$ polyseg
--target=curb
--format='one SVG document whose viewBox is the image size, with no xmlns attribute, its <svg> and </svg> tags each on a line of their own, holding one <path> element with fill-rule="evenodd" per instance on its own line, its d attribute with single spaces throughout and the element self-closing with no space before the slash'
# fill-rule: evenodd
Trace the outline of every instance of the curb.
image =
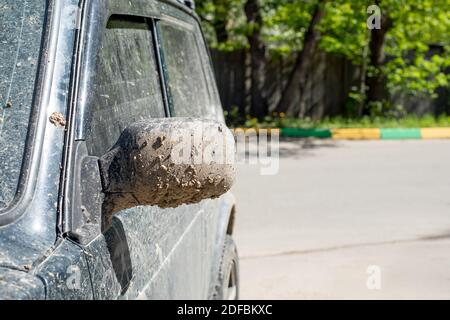
<svg viewBox="0 0 450 320">
<path fill-rule="evenodd" d="M 381 129 L 381 133 L 380 131 L 382 141 L 383 140 L 396 140 L 415 139 L 420 139 L 422 138 L 421 129 L 415 128 L 398 128 L 396 129 Z"/>
<path fill-rule="evenodd" d="M 308 138 L 306 137 L 325 138 L 331 138 L 332 134 L 330 130 L 324 129 L 313 129 L 291 128 L 282 128 L 281 131 L 281 136 L 286 137 L 301 137 Z"/>
<path fill-rule="evenodd" d="M 323 129 L 288 128 L 269 128 L 264 130 L 269 133 L 277 133 L 284 137 L 313 138 L 318 138 L 325 139 L 330 138 L 334 140 L 386 140 L 435 139 L 450 139 L 450 128 L 440 127 L 433 128 L 357 128 Z M 261 129 L 255 128 L 237 128 L 232 130 L 235 132 L 243 131 L 242 132 L 258 134 Z"/>
<path fill-rule="evenodd" d="M 422 139 L 450 139 L 450 128 L 423 128 L 422 127 L 421 132 Z"/>
<path fill-rule="evenodd" d="M 364 128 L 350 128 L 346 129 L 335 129 L 331 130 L 332 134 L 332 138 L 336 140 L 344 140 L 342 139 L 351 140 L 376 140 L 380 139 L 381 135 L 379 129 Z"/>
</svg>

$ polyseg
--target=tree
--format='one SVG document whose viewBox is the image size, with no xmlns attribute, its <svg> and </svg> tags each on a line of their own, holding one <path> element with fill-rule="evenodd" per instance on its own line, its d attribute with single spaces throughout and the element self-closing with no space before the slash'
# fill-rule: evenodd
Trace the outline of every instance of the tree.
<svg viewBox="0 0 450 320">
<path fill-rule="evenodd" d="M 324 6 L 325 0 L 318 0 L 315 4 L 307 30 L 304 36 L 302 48 L 297 55 L 297 58 L 292 71 L 290 75 L 286 86 L 282 93 L 281 98 L 276 108 L 277 112 L 282 112 L 291 111 L 288 113 L 303 116 L 304 110 L 304 103 L 303 99 L 304 93 L 304 89 L 306 84 L 307 78 L 308 65 L 317 51 L 317 49 L 320 39 L 320 32 L 317 28 L 325 13 Z"/>
<path fill-rule="evenodd" d="M 366 77 L 366 85 L 368 89 L 366 100 L 368 105 L 372 102 L 380 102 L 384 100 L 386 96 L 386 86 L 385 77 L 382 71 L 382 68 L 386 61 L 386 56 L 384 50 L 387 33 L 392 26 L 392 21 L 388 12 L 377 13 L 379 21 L 379 25 L 370 31 L 369 50 L 369 58 L 371 70 L 371 74 Z M 379 0 L 375 1 L 377 6 L 381 5 Z M 365 114 L 368 111 L 366 107 Z"/>
<path fill-rule="evenodd" d="M 367 30 L 366 21 L 368 17 L 366 1 L 351 1 L 337 0 L 329 3 L 327 7 L 327 17 L 322 21 L 321 30 L 323 34 L 321 45 L 322 50 L 330 53 L 343 55 L 358 65 L 362 66 L 369 65 L 364 71 L 366 80 L 361 92 L 365 107 L 364 113 L 368 114 L 373 106 L 382 107 L 390 99 L 389 95 L 402 92 L 411 95 L 425 95 L 431 97 L 436 97 L 436 90 L 440 87 L 449 87 L 450 45 L 450 0 L 424 0 L 420 1 L 404 0 L 381 0 L 374 2 L 379 6 L 381 13 L 381 22 L 380 29 Z M 360 48 L 368 48 L 368 55 L 361 54 Z"/>
<path fill-rule="evenodd" d="M 268 114 L 268 105 L 267 100 L 264 96 L 264 87 L 266 76 L 266 63 L 266 46 L 262 38 L 261 29 L 263 25 L 263 20 L 259 0 L 247 0 L 244 6 L 245 13 L 247 18 L 247 23 L 249 27 L 249 31 L 247 33 L 247 38 L 249 46 L 251 79 L 250 88 L 250 96 L 251 98 L 250 111 L 253 116 L 260 118 Z"/>
<path fill-rule="evenodd" d="M 305 84 L 308 78 L 308 69 L 315 55 L 320 51 L 343 56 L 355 65 L 360 67 L 360 76 L 359 87 L 349 93 L 349 97 L 359 102 L 359 115 L 371 113 L 375 107 L 383 112 L 385 106 L 389 107 L 392 94 L 402 93 L 435 97 L 437 88 L 450 86 L 450 0 L 379 0 L 375 1 L 381 12 L 381 28 L 369 30 L 367 26 L 368 13 L 366 9 L 375 2 L 365 0 L 209 0 L 196 0 L 200 4 L 199 8 L 209 8 L 209 24 L 215 25 L 215 38 L 210 43 L 221 50 L 233 50 L 237 48 L 247 48 L 251 57 L 251 79 L 252 113 L 260 116 L 268 112 L 267 99 L 262 95 L 267 62 L 279 56 L 295 56 L 295 62 L 276 110 L 286 112 L 294 116 L 304 116 L 303 98 Z M 214 17 L 220 14 L 224 21 L 214 24 Z M 218 34 L 227 34 L 226 39 Z M 218 6 L 227 10 L 221 11 Z M 222 30 L 225 25 L 226 33 Z"/>
<path fill-rule="evenodd" d="M 246 21 L 245 15 L 243 11 L 243 0 L 196 0 L 196 11 L 203 23 L 203 28 L 210 46 L 216 49 L 224 51 L 231 51 L 245 48 L 247 44 L 245 35 Z"/>
<path fill-rule="evenodd" d="M 414 95 L 425 94 L 433 97 L 438 87 L 449 87 L 450 75 L 448 71 L 450 64 L 450 0 L 395 1 L 391 0 L 383 0 L 380 5 L 381 9 L 389 13 L 392 24 L 386 39 L 386 54 L 389 60 L 383 71 L 387 78 L 387 86 L 391 92 L 403 91 Z"/>
</svg>

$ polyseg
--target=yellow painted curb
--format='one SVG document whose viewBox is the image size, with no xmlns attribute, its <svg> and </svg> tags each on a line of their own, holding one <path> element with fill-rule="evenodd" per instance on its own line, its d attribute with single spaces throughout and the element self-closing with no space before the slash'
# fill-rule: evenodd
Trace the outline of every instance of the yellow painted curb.
<svg viewBox="0 0 450 320">
<path fill-rule="evenodd" d="M 332 138 L 335 139 L 348 139 L 363 140 L 380 139 L 381 134 L 380 133 L 380 129 L 374 128 L 347 128 L 343 129 L 333 129 L 332 132 Z"/>
<path fill-rule="evenodd" d="M 422 139 L 449 139 L 450 137 L 450 128 L 422 128 L 421 131 Z"/>
</svg>

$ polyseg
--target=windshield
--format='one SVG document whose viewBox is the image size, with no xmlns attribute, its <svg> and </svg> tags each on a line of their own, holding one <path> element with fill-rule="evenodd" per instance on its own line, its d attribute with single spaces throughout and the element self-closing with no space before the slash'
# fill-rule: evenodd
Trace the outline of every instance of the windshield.
<svg viewBox="0 0 450 320">
<path fill-rule="evenodd" d="M 22 162 L 37 72 L 42 35 L 43 25 L 45 14 L 46 0 L 0 0 L 0 209 L 9 205 L 13 199 L 16 193 Z"/>
</svg>

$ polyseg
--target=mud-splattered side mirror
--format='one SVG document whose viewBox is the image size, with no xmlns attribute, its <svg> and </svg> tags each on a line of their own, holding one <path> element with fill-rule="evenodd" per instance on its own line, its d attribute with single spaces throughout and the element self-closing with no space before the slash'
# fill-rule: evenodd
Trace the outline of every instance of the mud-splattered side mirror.
<svg viewBox="0 0 450 320">
<path fill-rule="evenodd" d="M 235 177 L 235 145 L 234 138 L 230 130 L 223 124 L 215 121 L 187 118 L 147 119 L 134 123 L 123 131 L 119 139 L 113 148 L 100 158 L 100 169 L 102 178 L 103 190 L 105 194 L 104 213 L 106 225 L 116 211 L 142 205 L 156 205 L 163 208 L 176 207 L 182 204 L 192 204 L 208 198 L 216 198 L 228 191 L 232 185 Z"/>
</svg>

